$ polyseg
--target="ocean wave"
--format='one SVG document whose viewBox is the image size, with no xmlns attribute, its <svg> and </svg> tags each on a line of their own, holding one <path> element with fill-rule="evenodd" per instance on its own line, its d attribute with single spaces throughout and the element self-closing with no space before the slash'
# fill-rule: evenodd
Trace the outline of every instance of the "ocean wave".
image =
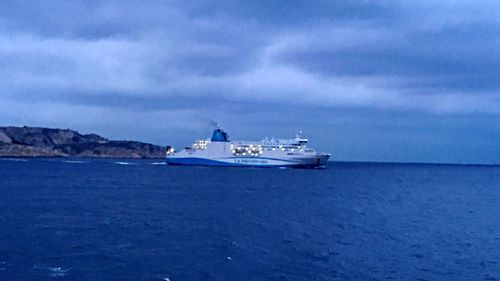
<svg viewBox="0 0 500 281">
<path fill-rule="evenodd" d="M 119 162 L 114 162 L 115 164 L 122 165 L 135 165 L 135 163 L 128 162 L 118 161 Z"/>
<path fill-rule="evenodd" d="M 61 277 L 66 276 L 66 275 L 71 269 L 72 268 L 54 267 L 47 266 L 41 265 L 33 265 L 33 269 L 48 273 L 50 277 Z"/>
<path fill-rule="evenodd" d="M 168 163 L 164 162 L 155 162 L 151 163 L 148 164 L 152 165 L 165 165 Z"/>
<path fill-rule="evenodd" d="M 73 160 L 63 160 L 60 162 L 67 163 L 76 164 L 89 163 L 89 161 Z"/>
</svg>

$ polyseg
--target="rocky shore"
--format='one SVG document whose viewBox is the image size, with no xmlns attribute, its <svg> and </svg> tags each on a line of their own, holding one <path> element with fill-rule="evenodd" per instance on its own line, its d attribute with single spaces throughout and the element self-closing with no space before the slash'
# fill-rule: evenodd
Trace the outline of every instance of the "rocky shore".
<svg viewBox="0 0 500 281">
<path fill-rule="evenodd" d="M 136 141 L 116 141 L 107 139 L 96 134 L 80 134 L 79 132 L 68 129 L 57 129 L 33 127 L 28 127 L 0 127 L 0 157 L 85 157 L 108 158 L 163 158 L 165 155 L 165 147 Z"/>
</svg>

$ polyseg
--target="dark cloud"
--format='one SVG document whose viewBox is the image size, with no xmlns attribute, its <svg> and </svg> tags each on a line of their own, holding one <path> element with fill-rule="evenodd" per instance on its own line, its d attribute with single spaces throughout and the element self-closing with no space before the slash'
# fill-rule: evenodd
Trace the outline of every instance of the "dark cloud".
<svg viewBox="0 0 500 281">
<path fill-rule="evenodd" d="M 308 45 L 296 46 L 292 45 L 280 53 L 276 59 L 282 64 L 291 64 L 300 69 L 325 76 L 342 76 L 359 77 L 374 76 L 397 77 L 408 80 L 408 83 L 397 85 L 402 87 L 429 89 L 434 88 L 437 94 L 445 90 L 456 92 L 489 91 L 496 95 L 500 86 L 496 71 L 500 66 L 500 57 L 496 53 L 496 49 L 500 40 L 500 25 L 480 28 L 484 25 L 473 24 L 469 25 L 460 24 L 455 26 L 432 31 L 405 29 L 387 26 L 382 29 L 373 29 L 371 35 L 369 27 L 362 27 L 363 33 L 359 29 L 335 32 L 335 27 L 325 28 L 324 36 L 313 36 L 308 40 L 308 35 L 303 35 Z M 351 32 L 356 35 L 369 37 L 369 39 L 359 38 L 351 38 L 350 44 L 343 45 L 338 43 L 340 39 L 335 36 L 341 36 L 346 32 Z"/>
<path fill-rule="evenodd" d="M 290 0 L 274 0 L 270 1 L 206 1 L 200 5 L 190 7 L 192 15 L 203 16 L 217 16 L 221 14 L 231 15 L 248 20 L 255 21 L 265 25 L 271 25 L 277 27 L 300 27 L 322 21 L 333 21 L 337 22 L 357 20 L 382 20 L 389 18 L 397 17 L 397 11 L 394 6 L 388 2 L 380 1 L 338 1 L 316 0 L 312 1 Z"/>
</svg>

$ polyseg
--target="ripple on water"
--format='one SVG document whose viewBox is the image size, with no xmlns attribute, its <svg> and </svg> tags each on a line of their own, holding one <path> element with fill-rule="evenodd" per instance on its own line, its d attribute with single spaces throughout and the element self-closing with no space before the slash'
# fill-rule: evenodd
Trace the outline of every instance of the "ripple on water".
<svg viewBox="0 0 500 281">
<path fill-rule="evenodd" d="M 62 160 L 61 162 L 65 163 L 74 164 L 80 164 L 89 163 L 90 161 L 74 160 Z"/>
<path fill-rule="evenodd" d="M 118 161 L 119 162 L 114 162 L 115 164 L 122 165 L 134 165 L 135 163 L 128 162 Z"/>
<path fill-rule="evenodd" d="M 63 277 L 67 275 L 67 274 L 71 269 L 72 268 L 54 267 L 42 265 L 33 265 L 33 269 L 43 274 L 45 274 L 51 277 Z"/>
</svg>

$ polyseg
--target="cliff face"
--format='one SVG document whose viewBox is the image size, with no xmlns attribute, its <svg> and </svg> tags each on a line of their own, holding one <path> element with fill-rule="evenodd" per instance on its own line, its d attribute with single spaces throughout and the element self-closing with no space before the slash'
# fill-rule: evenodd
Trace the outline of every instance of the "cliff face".
<svg viewBox="0 0 500 281">
<path fill-rule="evenodd" d="M 0 157 L 4 156 L 23 157 L 81 157 L 124 158 L 163 158 L 165 155 L 165 148 L 157 145 L 133 141 L 112 141 L 95 134 L 80 134 L 79 132 L 67 129 L 56 129 L 29 127 L 0 127 Z"/>
</svg>

